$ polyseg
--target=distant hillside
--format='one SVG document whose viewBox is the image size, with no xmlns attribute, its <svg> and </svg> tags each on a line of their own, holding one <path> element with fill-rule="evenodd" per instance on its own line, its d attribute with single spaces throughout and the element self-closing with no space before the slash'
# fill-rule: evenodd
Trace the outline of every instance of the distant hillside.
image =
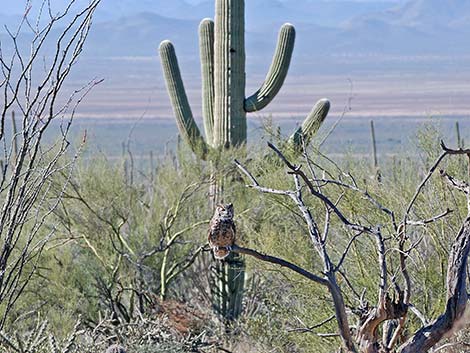
<svg viewBox="0 0 470 353">
<path fill-rule="evenodd" d="M 348 21 L 340 35 L 344 38 L 349 38 L 341 50 L 354 50 L 354 46 L 361 50 L 372 51 L 383 53 L 421 54 L 432 54 L 445 55 L 466 54 L 470 53 L 470 42 L 467 38 L 470 34 L 470 0 L 411 0 L 400 6 L 396 6 L 384 11 L 358 16 Z"/>
<path fill-rule="evenodd" d="M 21 16 L 17 15 L 1 13 L 0 11 L 0 23 L 1 27 L 0 32 L 4 32 L 6 31 L 4 29 L 6 25 L 8 28 L 16 28 L 20 22 L 21 20 Z"/>
<path fill-rule="evenodd" d="M 347 0 L 249 0 L 245 2 L 248 27 L 258 28 L 273 23 L 289 21 L 300 22 L 329 26 L 336 26 L 354 16 L 385 10 L 402 0 L 369 1 Z M 170 18 L 199 20 L 205 17 L 214 17 L 214 0 L 189 1 L 178 0 L 103 0 L 96 14 L 96 20 L 100 22 L 114 20 L 124 17 L 133 16 L 140 13 L 151 13 Z M 0 12 L 11 15 L 24 13 L 24 0 L 2 0 L 2 5 Z M 58 11 L 66 6 L 69 0 L 50 0 L 54 11 Z M 37 11 L 42 3 L 42 0 L 32 0 L 33 9 Z M 86 5 L 88 0 L 76 0 L 77 6 Z"/>
<path fill-rule="evenodd" d="M 294 23 L 298 32 L 296 54 L 299 58 L 326 55 L 363 54 L 370 53 L 389 55 L 450 55 L 470 53 L 470 24 L 465 24 L 470 17 L 470 0 L 412 0 L 400 6 L 386 2 L 365 2 L 360 5 L 353 1 L 345 1 L 317 2 L 309 0 L 298 0 L 297 6 L 293 6 L 291 1 L 269 0 L 249 0 L 247 4 L 247 53 L 258 57 L 260 53 L 272 52 L 279 24 L 288 21 Z M 89 45 L 93 50 L 94 55 L 113 56 L 154 55 L 159 42 L 164 39 L 171 39 L 175 44 L 179 53 L 198 54 L 197 29 L 200 18 L 196 19 L 175 19 L 148 12 L 144 12 L 96 24 Z M 337 13 L 335 18 L 336 26 L 328 26 L 317 23 L 316 18 L 323 17 L 330 10 Z M 175 11 L 186 3 L 180 0 L 164 11 Z M 360 8 L 371 8 L 368 14 L 352 16 Z M 206 1 L 193 8 L 203 8 L 213 1 Z M 373 11 L 384 6 L 392 7 L 385 10 Z M 341 22 L 341 18 L 346 19 L 346 13 L 350 13 L 351 18 Z M 120 0 L 122 7 L 127 4 L 127 0 Z M 267 23 L 277 21 L 276 26 Z M 343 12 L 337 10 L 341 4 Z M 323 13 L 319 9 L 324 5 Z"/>
<path fill-rule="evenodd" d="M 357 69 L 370 69 L 378 59 L 388 62 L 384 70 L 394 66 L 402 67 L 418 58 L 431 58 L 428 69 L 433 69 L 432 60 L 438 58 L 440 70 L 442 66 L 441 57 L 451 62 L 456 54 L 462 57 L 470 54 L 470 0 L 412 0 L 408 1 L 308 0 L 246 0 L 246 20 L 247 30 L 246 39 L 249 61 L 253 68 L 265 70 L 269 64 L 274 47 L 279 26 L 285 22 L 292 22 L 298 31 L 294 58 L 296 70 L 311 69 L 312 66 L 338 70 L 331 66 L 333 62 L 343 62 Z M 198 24 L 202 18 L 214 16 L 214 0 L 102 0 L 86 49 L 86 56 L 106 60 L 110 57 L 156 57 L 159 43 L 166 38 L 172 40 L 175 44 L 179 60 L 191 63 L 186 70 L 198 73 Z M 19 0 L 7 0 L 1 11 L 10 13 L 23 11 Z M 10 15 L 0 15 L 0 22 L 10 24 L 16 21 L 17 17 Z M 52 4 L 56 9 L 69 0 L 53 0 Z M 390 61 L 389 57 L 406 57 L 402 60 Z M 88 0 L 77 0 L 78 5 L 86 4 Z M 5 38 L 5 33 L 0 31 L 0 38 Z M 34 5 L 39 0 L 33 0 Z M 422 64 L 416 62 L 417 67 Z"/>
<path fill-rule="evenodd" d="M 470 0 L 415 0 L 407 3 L 403 6 L 398 8 L 394 11 L 389 11 L 383 20 L 401 26 L 410 26 L 430 30 L 436 29 L 436 27 L 447 27 L 451 28 L 466 27 L 470 26 Z"/>
<path fill-rule="evenodd" d="M 247 28 L 253 31 L 265 27 L 286 22 L 298 23 L 302 22 L 324 26 L 332 27 L 336 27 L 355 16 L 385 10 L 397 3 L 388 1 L 371 1 L 335 0 L 331 1 L 319 0 L 250 0 L 245 2 L 246 12 L 246 22 Z M 197 5 L 198 11 L 194 12 L 198 14 L 203 12 L 207 14 L 205 17 L 214 15 L 214 0 L 209 0 Z M 190 12 L 183 12 L 180 14 L 171 14 L 170 17 L 189 18 L 193 18 Z"/>
<path fill-rule="evenodd" d="M 160 42 L 165 39 L 170 38 L 178 48 L 178 52 L 183 53 L 191 53 L 198 49 L 198 35 L 197 33 L 199 21 L 172 19 L 151 13 L 140 13 L 135 15 L 107 22 L 97 23 L 90 35 L 88 45 L 88 52 L 95 56 L 151 56 L 156 55 L 156 51 Z"/>
</svg>

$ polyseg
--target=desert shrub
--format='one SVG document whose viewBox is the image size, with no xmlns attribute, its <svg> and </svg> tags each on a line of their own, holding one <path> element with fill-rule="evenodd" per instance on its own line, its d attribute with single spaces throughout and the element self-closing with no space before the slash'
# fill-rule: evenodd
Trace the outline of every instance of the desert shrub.
<svg viewBox="0 0 470 353">
<path fill-rule="evenodd" d="M 413 286 L 412 302 L 430 321 L 443 312 L 445 301 L 444 289 L 449 248 L 466 216 L 465 200 L 449 188 L 439 177 L 435 175 L 420 196 L 410 216 L 415 220 L 425 220 L 443 213 L 448 209 L 454 211 L 442 220 L 422 226 L 414 227 L 410 236 L 410 242 L 416 246 L 409 265 Z M 333 320 L 318 328 L 310 329 L 335 314 L 330 299 L 321 288 L 302 278 L 282 271 L 277 276 L 279 290 L 275 285 L 266 294 L 270 303 L 274 303 L 268 315 L 252 319 L 247 328 L 255 335 L 269 332 L 267 345 L 275 351 L 289 351 L 310 352 L 314 346 L 316 352 L 329 352 L 340 344 L 333 335 L 337 332 L 337 323 Z M 394 211 L 399 220 L 416 190 L 418 184 L 441 151 L 439 147 L 439 133 L 431 127 L 427 127 L 427 131 L 420 131 L 419 142 L 421 147 L 415 154 L 397 164 L 392 158 L 384 163 L 381 169 L 382 177 L 380 183 L 375 176 L 375 172 L 366 161 L 346 156 L 332 167 L 327 159 L 320 157 L 313 161 L 337 177 L 353 175 L 359 188 L 374 196 L 383 205 Z M 255 237 L 261 240 L 253 247 L 264 252 L 279 256 L 316 273 L 320 273 L 322 268 L 315 268 L 315 264 L 320 264 L 307 240 L 301 240 L 308 233 L 295 208 L 279 200 L 283 215 L 272 216 L 278 223 L 264 224 Z M 373 303 L 377 300 L 377 285 L 379 277 L 374 239 L 363 237 L 352 246 L 351 255 L 344 265 L 347 270 L 348 283 L 345 278 L 340 284 L 343 288 L 353 287 L 357 295 L 365 292 L 367 300 Z M 387 225 L 391 223 L 386 215 L 368 202 L 362 194 L 335 187 L 326 191 L 332 200 L 341 198 L 341 210 L 349 220 L 363 224 Z M 329 253 L 340 255 L 353 234 L 339 222 L 331 221 L 333 239 Z M 447 160 L 442 167 L 451 174 L 466 180 L 467 167 L 462 157 Z M 257 175 L 256 166 L 246 165 L 254 173 L 261 185 L 282 189 L 280 181 Z M 314 216 L 321 219 L 321 202 L 304 194 L 304 198 Z M 347 307 L 357 306 L 357 296 L 352 289 L 344 289 Z M 410 334 L 423 325 L 417 317 L 412 317 L 406 331 Z M 391 250 L 386 256 L 391 268 L 398 268 L 398 255 Z M 382 228 L 382 232 L 393 238 L 393 229 Z M 277 200 L 277 196 L 267 195 L 268 199 Z M 400 271 L 393 274 L 399 278 Z"/>
<path fill-rule="evenodd" d="M 170 347 L 188 349 L 184 340 L 204 333 L 233 351 L 328 352 L 339 345 L 336 322 L 329 319 L 334 313 L 330 298 L 325 289 L 285 270 L 247 258 L 248 278 L 244 316 L 226 332 L 216 329 L 222 325 L 212 312 L 207 278 L 213 258 L 205 250 L 192 257 L 206 242 L 207 223 L 213 211 L 209 209 L 208 190 L 211 170 L 210 165 L 197 161 L 188 151 L 180 150 L 175 154 L 160 158 L 156 170 L 132 171 L 128 161 L 110 162 L 103 158 L 80 163 L 55 218 L 59 231 L 44 253 L 38 271 L 26 293 L 19 302 L 11 325 L 31 331 L 31 317 L 39 312 L 42 317 L 47 317 L 59 338 L 67 336 L 80 313 L 84 327 L 93 328 L 105 317 L 121 328 L 145 315 L 160 317 L 155 309 L 163 299 L 176 301 L 201 312 L 205 317 L 203 325 L 175 335 L 179 340 L 169 340 Z M 292 189 L 292 180 L 286 177 L 284 166 L 263 147 L 224 156 L 226 180 L 223 191 L 227 200 L 234 203 L 240 244 L 270 254 L 279 256 L 315 273 L 321 273 L 318 256 L 307 239 L 307 230 L 295 206 L 281 196 L 263 195 L 247 188 L 231 162 L 234 157 L 242 160 L 263 185 L 281 189 Z M 465 216 L 466 202 L 436 177 L 424 189 L 411 213 L 412 220 L 425 220 L 451 209 L 452 213 L 435 222 L 413 228 L 410 238 L 416 245 L 409 268 L 413 284 L 412 304 L 429 320 L 441 313 L 445 304 L 444 285 L 449 247 Z M 419 183 L 438 154 L 438 131 L 429 127 L 418 136 L 419 148 L 403 158 L 386 157 L 381 162 L 381 180 L 367 158 L 348 154 L 334 161 L 312 149 L 308 153 L 316 169 L 355 183 L 400 217 L 404 212 Z M 375 240 L 364 236 L 356 241 L 345 264 L 347 278 L 339 277 L 340 285 L 344 289 L 346 306 L 357 306 L 357 296 L 363 293 L 370 302 L 376 302 L 379 273 Z M 349 219 L 365 224 L 384 224 L 384 236 L 393 236 L 389 217 L 363 197 L 361 193 L 331 185 L 325 189 L 331 199 L 341 199 L 341 210 Z M 333 260 L 338 261 L 353 234 L 338 221 L 332 218 L 330 250 Z M 145 347 L 137 344 L 136 332 L 132 338 L 123 334 L 123 342 L 130 350 L 155 352 L 170 348 L 165 341 Z M 162 265 L 169 240 L 176 233 L 181 233 L 166 253 L 167 269 L 176 266 L 175 274 L 161 297 Z M 465 160 L 458 157 L 447 160 L 443 166 L 453 175 L 465 179 L 467 171 Z M 323 215 L 324 209 L 320 201 L 306 195 L 305 201 L 314 215 Z M 399 268 L 397 254 L 391 250 L 386 256 L 393 269 Z M 422 324 L 417 317 L 411 316 L 407 331 L 411 333 Z M 307 162 L 300 157 L 299 162 L 306 166 Z M 320 328 L 314 325 L 326 321 Z"/>
<path fill-rule="evenodd" d="M 27 353 L 41 352 L 60 353 L 76 353 L 80 352 L 91 353 L 119 353 L 123 352 L 156 353 L 168 352 L 172 353 L 195 352 L 207 352 L 207 349 L 216 349 L 218 345 L 205 331 L 197 335 L 192 334 L 184 336 L 174 329 L 166 317 L 156 318 L 140 318 L 130 323 L 123 325 L 118 325 L 102 320 L 94 329 L 86 328 L 78 321 L 70 331 L 69 335 L 63 339 L 58 337 L 51 328 L 47 320 L 43 321 L 37 320 L 29 332 L 22 334 L 18 333 L 13 336 L 0 332 L 0 347 L 4 353 L 22 352 Z M 125 341 L 125 346 L 119 343 Z"/>
</svg>

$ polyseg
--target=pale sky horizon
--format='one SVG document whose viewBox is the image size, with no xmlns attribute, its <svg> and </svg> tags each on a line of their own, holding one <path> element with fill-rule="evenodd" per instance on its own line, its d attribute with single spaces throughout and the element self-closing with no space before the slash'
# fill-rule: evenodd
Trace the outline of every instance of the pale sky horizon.
<svg viewBox="0 0 470 353">
<path fill-rule="evenodd" d="M 17 14 L 21 13 L 25 6 L 27 0 L 3 0 L 3 6 L 0 10 L 0 14 L 1 13 L 8 15 Z M 350 1 L 357 2 L 371 2 L 402 3 L 408 0 L 323 0 L 321 1 L 338 2 Z M 195 5 L 208 1 L 209 0 L 184 0 L 185 2 L 190 4 Z M 51 2 L 54 6 L 54 3 L 63 3 L 63 0 L 51 0 Z M 294 2 L 297 0 L 278 0 L 285 3 Z M 32 0 L 31 3 L 39 3 L 41 0 Z M 140 0 L 134 0 L 137 2 Z M 317 0 L 311 0 L 314 1 L 319 1 Z"/>
</svg>

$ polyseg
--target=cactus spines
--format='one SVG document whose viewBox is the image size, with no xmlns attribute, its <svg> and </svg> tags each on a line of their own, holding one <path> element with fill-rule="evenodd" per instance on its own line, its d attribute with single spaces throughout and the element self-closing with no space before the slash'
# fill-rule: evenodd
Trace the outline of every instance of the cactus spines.
<svg viewBox="0 0 470 353">
<path fill-rule="evenodd" d="M 204 126 L 207 144 L 213 147 L 214 110 L 214 29 L 214 22 L 210 19 L 203 19 L 199 27 L 200 49 L 201 64 L 202 84 L 202 106 Z"/>
<path fill-rule="evenodd" d="M 226 147 L 238 146 L 246 142 L 246 113 L 244 109 L 245 89 L 245 56 L 244 33 L 244 0 L 216 0 L 215 19 L 215 61 L 215 114 L 217 118 L 214 124 L 214 145 Z"/>
<path fill-rule="evenodd" d="M 330 107 L 330 102 L 326 99 L 320 99 L 315 105 L 301 126 L 293 133 L 289 139 L 288 143 L 293 149 L 297 151 L 301 151 L 303 147 L 308 145 L 313 137 L 317 132 L 321 126 L 327 115 L 329 111 Z"/>
<path fill-rule="evenodd" d="M 265 80 L 260 88 L 251 96 L 245 100 L 244 107 L 246 112 L 252 112 L 260 110 L 267 106 L 277 94 L 281 88 L 287 75 L 295 43 L 295 29 L 293 25 L 286 23 L 280 29 L 276 50 L 269 70 Z"/>
<path fill-rule="evenodd" d="M 215 0 L 215 23 L 208 19 L 202 21 L 199 28 L 202 79 L 203 113 L 206 141 L 205 143 L 194 120 L 184 88 L 173 46 L 168 40 L 161 43 L 160 50 L 167 86 L 180 132 L 192 149 L 200 155 L 206 152 L 209 146 L 217 149 L 245 144 L 247 139 L 247 130 L 246 113 L 260 110 L 268 105 L 278 93 L 283 84 L 289 68 L 295 41 L 295 30 L 292 24 L 284 24 L 281 28 L 275 53 L 267 76 L 260 88 L 251 97 L 245 98 L 245 37 L 244 0 Z M 312 112 L 303 125 L 301 132 L 305 137 L 312 137 L 318 128 L 314 132 L 306 129 L 317 126 L 311 123 Z"/>
<path fill-rule="evenodd" d="M 159 49 L 168 92 L 170 97 L 179 130 L 183 138 L 199 156 L 204 157 L 207 151 L 207 147 L 197 125 L 194 120 L 193 115 L 188 100 L 182 79 L 174 47 L 170 41 L 163 41 L 160 45 Z"/>
</svg>

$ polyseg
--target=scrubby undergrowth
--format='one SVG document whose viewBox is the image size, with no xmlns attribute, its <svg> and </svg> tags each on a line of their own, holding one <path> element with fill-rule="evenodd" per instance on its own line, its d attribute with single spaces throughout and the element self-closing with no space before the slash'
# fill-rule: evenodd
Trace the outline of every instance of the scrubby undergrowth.
<svg viewBox="0 0 470 353">
<path fill-rule="evenodd" d="M 327 320 L 335 313 L 325 289 L 285 270 L 247 258 L 247 287 L 242 318 L 226 328 L 213 312 L 208 277 L 215 260 L 204 248 L 211 211 L 209 204 L 210 165 L 201 164 L 188 151 L 179 151 L 176 155 L 162 156 L 155 169 L 134 170 L 128 158 L 117 164 L 99 159 L 79 165 L 50 227 L 58 227 L 55 236 L 44 252 L 27 290 L 14 307 L 2 340 L 4 347 L 13 352 L 25 342 L 38 340 L 39 351 L 51 351 L 55 340 L 59 352 L 66 348 L 72 332 L 71 352 L 102 352 L 112 343 L 120 343 L 130 352 L 208 352 L 212 351 L 249 352 L 331 352 L 340 345 L 335 320 Z M 306 228 L 294 206 L 281 197 L 262 195 L 245 187 L 245 183 L 230 161 L 237 155 L 264 184 L 274 188 L 291 188 L 292 181 L 285 177 L 285 168 L 263 146 L 258 151 L 238 152 L 226 157 L 227 181 L 224 190 L 226 200 L 234 204 L 240 245 L 281 257 L 315 273 L 321 273 L 315 253 L 306 238 Z M 465 201 L 448 188 L 440 179 L 434 178 L 419 199 L 413 215 L 416 220 L 428 219 L 450 208 L 453 212 L 441 220 L 413 229 L 412 239 L 419 240 L 409 265 L 413 283 L 413 304 L 429 321 L 441 313 L 445 304 L 445 276 L 449 247 L 466 215 Z M 384 205 L 399 214 L 405 209 L 419 182 L 439 152 L 438 135 L 428 132 L 419 135 L 421 149 L 407 156 L 388 157 L 380 163 L 380 180 L 368 160 L 346 155 L 334 161 L 312 149 L 308 154 L 316 164 L 336 178 L 353 178 L 359 187 L 372 195 Z M 379 272 L 374 240 L 364 236 L 351 247 L 351 256 L 346 260 L 347 276 L 339 284 L 344 289 L 346 304 L 356 305 L 356 294 L 362 294 L 375 303 Z M 369 224 L 387 224 L 386 215 L 370 205 L 360 193 L 332 186 L 328 190 L 330 198 L 342 199 L 342 210 L 350 219 Z M 339 257 L 353 234 L 338 222 L 332 222 L 334 241 L 329 253 Z M 461 179 L 468 180 L 467 161 L 459 157 L 447 161 L 446 170 Z M 313 213 L 324 212 L 319 201 L 307 196 L 305 200 Z M 411 333 L 421 325 L 419 317 L 411 317 L 405 333 Z M 37 336 L 42 322 L 47 319 L 49 327 Z M 465 331 L 450 341 L 465 342 Z M 398 261 L 395 253 L 386 254 L 392 264 Z M 448 352 L 458 351 L 459 347 L 450 345 Z M 81 325 L 75 326 L 79 316 Z"/>
</svg>

